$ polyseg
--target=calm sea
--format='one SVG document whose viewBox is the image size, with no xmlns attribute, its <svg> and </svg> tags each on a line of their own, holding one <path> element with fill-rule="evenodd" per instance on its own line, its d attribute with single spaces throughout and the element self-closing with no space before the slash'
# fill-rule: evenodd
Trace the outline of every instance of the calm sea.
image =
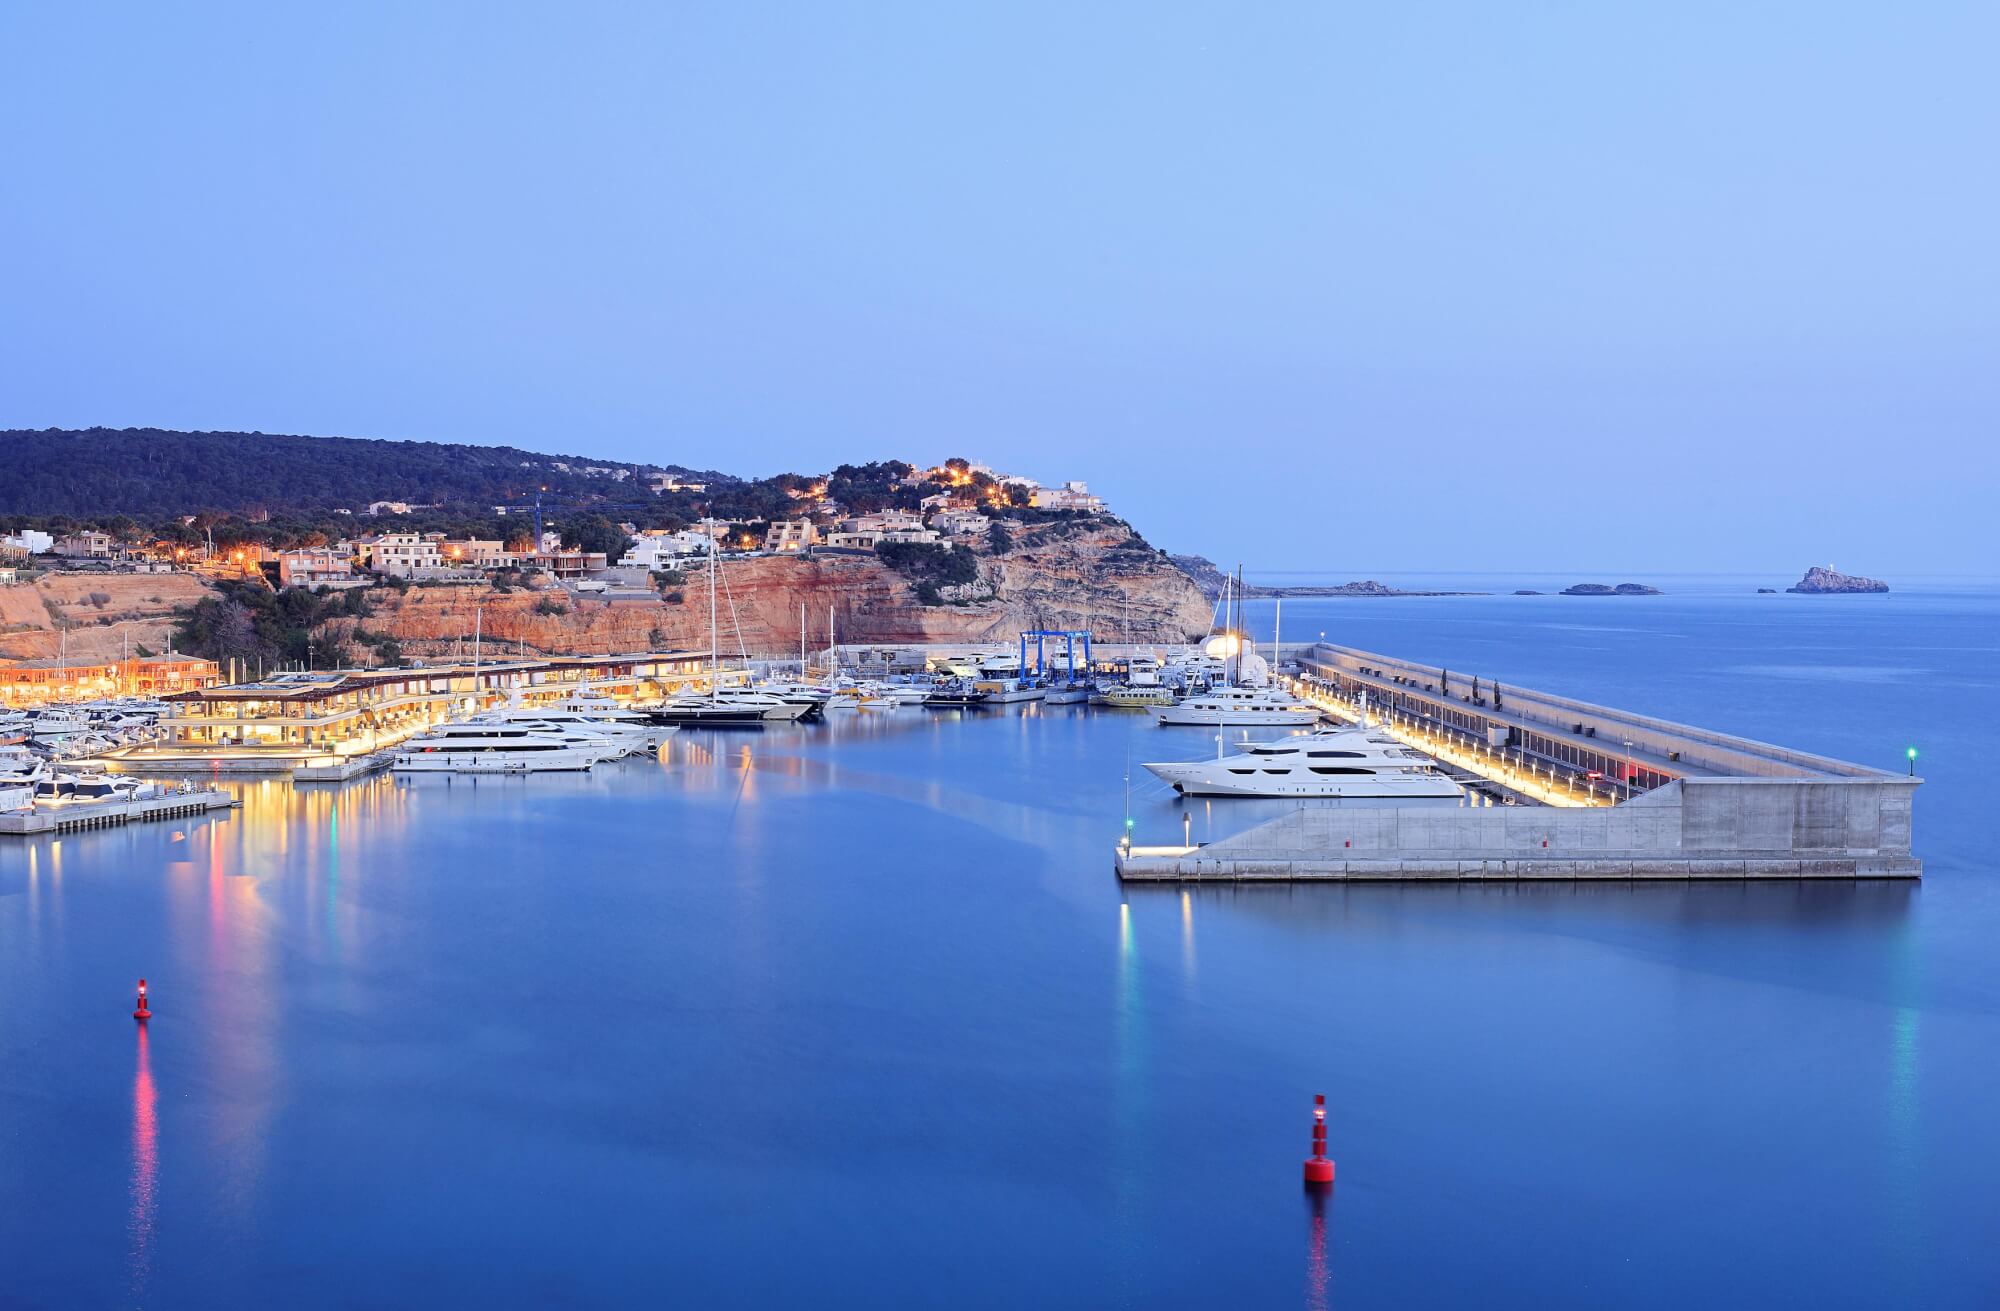
<svg viewBox="0 0 2000 1311">
<path fill-rule="evenodd" d="M 1981 750 L 2000 723 L 2000 586 L 1937 580 L 1880 597 L 1755 597 L 1756 579 L 1664 579 L 1662 598 L 1478 597 L 1286 603 L 1286 638 L 1317 636 L 1895 768 L 1920 749 L 1917 845 L 1929 877 L 1913 885 L 1118 888 L 1109 862 L 1129 802 L 1141 840 L 1179 837 L 1180 809 L 1137 764 L 1204 753 L 1206 736 L 1069 706 L 969 716 L 878 712 L 756 737 L 681 733 L 661 757 L 572 778 L 372 780 L 322 791 L 254 782 L 231 817 L 0 845 L 0 1307 L 437 1306 L 1992 1306 L 2000 1302 L 1992 1188 L 2000 1154 L 1991 1090 L 2000 1073 L 2000 889 Z M 1327 1093 L 1339 1183 L 1319 1207 L 1299 1187 L 1313 1093 Z M 1575 580 L 1412 579 L 1495 592 Z M 128 1018 L 137 976 L 152 980 L 151 1031 Z M 1222 804 L 1195 813 L 1207 833 L 1244 822 Z"/>
</svg>

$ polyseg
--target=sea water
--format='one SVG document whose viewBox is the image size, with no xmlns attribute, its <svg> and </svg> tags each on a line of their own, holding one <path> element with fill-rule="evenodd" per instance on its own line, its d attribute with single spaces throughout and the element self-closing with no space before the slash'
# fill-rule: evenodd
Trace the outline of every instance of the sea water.
<svg viewBox="0 0 2000 1311">
<path fill-rule="evenodd" d="M 1286 602 L 1285 638 L 1317 637 L 1896 769 L 1919 748 L 1915 839 L 1927 879 L 1912 883 L 1118 887 L 1110 854 L 1129 813 L 1140 841 L 1178 841 L 1184 807 L 1140 766 L 1213 751 L 1212 730 L 1160 730 L 1142 713 L 1031 706 L 990 712 L 864 711 L 766 733 L 681 732 L 661 754 L 576 776 L 375 778 L 327 788 L 251 781 L 228 816 L 0 844 L 0 1306 L 670 1305 L 675 1306 L 1990 1306 L 2000 1301 L 1991 1182 L 2000 1159 L 1990 1088 L 2000 1071 L 2000 904 L 1984 755 L 2000 716 L 2000 587 L 1938 580 L 1880 597 L 1758 597 L 1744 580 L 1664 580 L 1661 598 L 1512 597 L 1536 580 L 1453 580 L 1496 596 Z M 1338 1184 L 1318 1203 L 1300 1189 L 1313 1093 L 1327 1094 Z M 1208 801 L 1187 808 L 1201 838 L 1260 813 Z M 156 1017 L 142 1030 L 129 1017 L 136 978 L 149 977 Z"/>
</svg>

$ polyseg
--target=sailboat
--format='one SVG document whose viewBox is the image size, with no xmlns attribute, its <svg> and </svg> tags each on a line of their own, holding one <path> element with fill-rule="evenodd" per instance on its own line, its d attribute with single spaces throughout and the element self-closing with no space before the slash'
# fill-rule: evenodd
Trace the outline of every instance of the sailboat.
<svg viewBox="0 0 2000 1311">
<path fill-rule="evenodd" d="M 726 695 L 719 686 L 719 637 L 717 599 L 717 551 L 712 541 L 708 553 L 709 568 L 710 650 L 709 687 L 707 693 L 689 693 L 670 699 L 649 713 L 655 723 L 680 727 L 727 727 L 760 728 L 768 718 L 795 718 L 794 710 L 803 714 L 804 707 L 791 707 L 777 698 L 743 689 L 734 689 Z"/>
</svg>

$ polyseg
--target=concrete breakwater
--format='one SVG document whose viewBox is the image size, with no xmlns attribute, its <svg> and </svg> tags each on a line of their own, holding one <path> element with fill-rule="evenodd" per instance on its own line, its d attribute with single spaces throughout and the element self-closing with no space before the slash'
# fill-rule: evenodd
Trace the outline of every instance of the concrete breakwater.
<svg viewBox="0 0 2000 1311">
<path fill-rule="evenodd" d="M 1377 713 L 1538 765 L 1599 768 L 1622 786 L 1626 798 L 1613 805 L 1435 808 L 1305 807 L 1201 847 L 1132 845 L 1116 852 L 1116 873 L 1125 880 L 1618 879 L 1918 878 L 1923 870 L 1910 845 L 1917 778 L 1510 686 L 1500 698 L 1475 696 L 1438 669 L 1320 643 L 1298 653 L 1314 684 L 1332 695 L 1358 699 L 1364 691 Z"/>
</svg>

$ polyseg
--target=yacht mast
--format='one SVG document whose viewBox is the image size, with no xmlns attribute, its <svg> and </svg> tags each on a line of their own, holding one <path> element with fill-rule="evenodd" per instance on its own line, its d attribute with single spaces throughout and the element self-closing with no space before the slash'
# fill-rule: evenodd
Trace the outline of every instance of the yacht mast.
<svg viewBox="0 0 2000 1311">
<path fill-rule="evenodd" d="M 710 697 L 714 698 L 719 693 L 719 641 L 717 621 L 717 554 L 715 540 L 711 534 L 709 545 L 711 660 Z"/>
</svg>

